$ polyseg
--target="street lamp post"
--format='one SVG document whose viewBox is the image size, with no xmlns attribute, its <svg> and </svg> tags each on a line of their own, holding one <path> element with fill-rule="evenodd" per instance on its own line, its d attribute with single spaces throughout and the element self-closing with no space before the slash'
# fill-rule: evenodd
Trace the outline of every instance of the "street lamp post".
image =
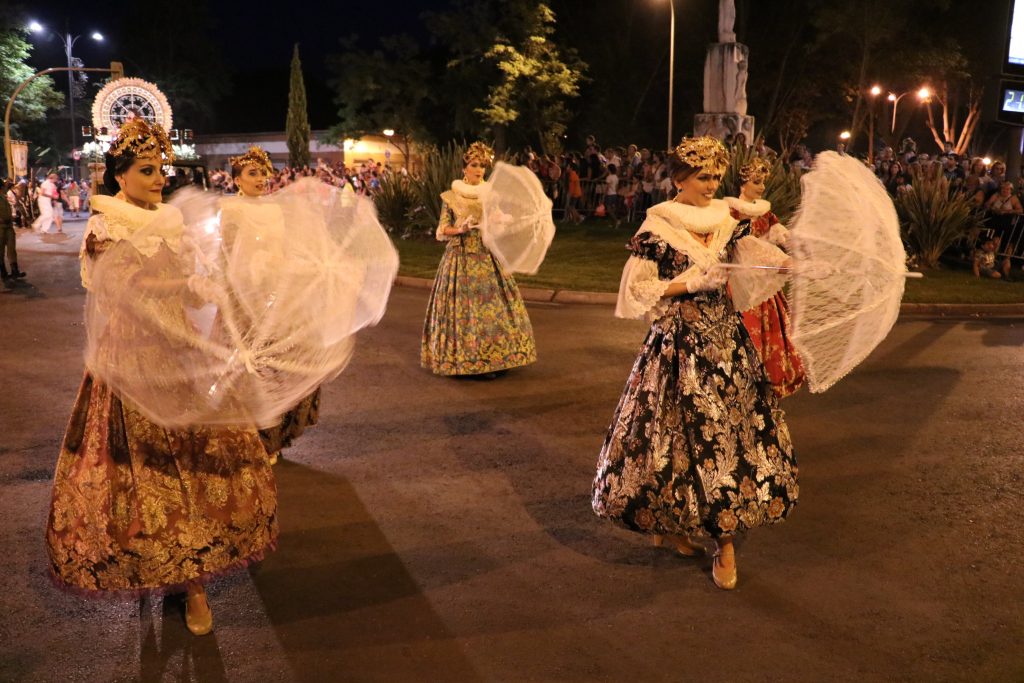
<svg viewBox="0 0 1024 683">
<path fill-rule="evenodd" d="M 51 30 L 51 35 L 61 42 L 64 48 L 68 73 L 68 99 L 71 134 L 70 146 L 73 153 L 76 146 L 76 129 L 74 103 L 74 79 L 75 75 L 72 51 L 75 44 L 81 36 L 74 36 L 67 32 L 60 34 Z M 35 33 L 45 33 L 45 28 L 37 22 L 33 21 L 29 25 L 29 30 Z M 90 36 L 94 41 L 101 42 L 105 39 L 101 33 L 95 31 Z M 76 166 L 73 165 L 72 177 Z"/>
<path fill-rule="evenodd" d="M 668 113 L 667 134 L 667 143 L 666 150 L 672 150 L 674 141 L 673 134 L 673 115 L 674 93 L 675 36 L 676 19 L 674 6 L 675 0 L 668 0 L 670 8 L 670 40 L 669 63 Z"/>
<path fill-rule="evenodd" d="M 882 91 L 880 86 L 874 85 L 869 92 L 871 96 L 870 105 L 869 130 L 869 142 L 868 159 L 869 165 L 874 166 L 874 152 L 875 130 L 875 122 L 877 99 L 878 95 L 880 95 Z"/>
<path fill-rule="evenodd" d="M 903 93 L 898 96 L 891 92 L 888 95 L 887 99 L 893 103 L 893 109 L 891 133 L 895 133 L 897 111 L 897 107 L 900 100 L 907 95 L 914 93 L 918 96 L 919 100 L 924 101 L 931 97 L 931 93 L 929 87 L 923 87 L 915 91 L 908 91 Z"/>
</svg>

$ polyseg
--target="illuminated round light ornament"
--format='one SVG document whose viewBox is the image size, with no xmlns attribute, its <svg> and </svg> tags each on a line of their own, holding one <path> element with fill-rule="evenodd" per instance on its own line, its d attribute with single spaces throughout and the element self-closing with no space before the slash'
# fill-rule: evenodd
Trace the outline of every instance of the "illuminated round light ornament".
<svg viewBox="0 0 1024 683">
<path fill-rule="evenodd" d="M 124 123 L 132 118 L 141 118 L 152 124 L 159 124 L 166 132 L 172 129 L 172 111 L 167 99 L 157 86 L 147 81 L 137 78 L 123 78 L 107 83 L 98 93 L 94 101 L 92 111 L 93 125 L 96 130 L 107 129 L 108 135 L 113 136 Z"/>
</svg>

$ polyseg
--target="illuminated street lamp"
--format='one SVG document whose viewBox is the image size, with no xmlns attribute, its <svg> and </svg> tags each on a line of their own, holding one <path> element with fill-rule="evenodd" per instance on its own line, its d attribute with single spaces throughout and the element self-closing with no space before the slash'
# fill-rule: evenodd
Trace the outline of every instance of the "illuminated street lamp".
<svg viewBox="0 0 1024 683">
<path fill-rule="evenodd" d="M 387 128 L 382 131 L 383 135 L 389 138 L 394 136 L 396 134 L 395 133 L 394 129 Z"/>
<path fill-rule="evenodd" d="M 668 0 L 670 11 L 669 69 L 668 108 L 667 141 L 666 150 L 672 150 L 674 145 L 673 130 L 674 79 L 675 51 L 675 29 L 676 25 L 675 0 Z"/>
<path fill-rule="evenodd" d="M 850 139 L 851 135 L 850 131 L 846 130 L 845 130 L 840 133 L 839 138 L 844 141 L 848 141 Z"/>
<path fill-rule="evenodd" d="M 900 100 L 915 91 L 907 91 L 897 96 L 891 92 L 887 96 L 888 101 L 893 102 L 893 111 L 891 132 L 895 134 L 897 111 L 897 107 Z M 931 98 L 932 94 L 929 88 L 926 86 L 917 90 L 916 94 L 919 100 L 923 102 L 927 101 Z"/>
<path fill-rule="evenodd" d="M 76 146 L 76 132 L 74 106 L 74 79 L 72 51 L 75 44 L 81 36 L 74 36 L 69 33 L 60 34 L 51 30 L 51 35 L 63 44 L 68 68 L 68 95 L 69 115 L 71 126 L 71 149 L 74 150 Z M 33 20 L 28 23 L 28 29 L 33 33 L 41 34 L 46 32 L 45 26 Z M 89 37 L 99 43 L 104 41 L 104 37 L 99 31 L 93 31 Z"/>
<path fill-rule="evenodd" d="M 876 84 L 869 91 L 871 98 L 869 106 L 870 115 L 869 118 L 869 138 L 868 161 L 869 165 L 874 166 L 875 123 L 877 97 L 882 93 L 882 88 Z"/>
</svg>

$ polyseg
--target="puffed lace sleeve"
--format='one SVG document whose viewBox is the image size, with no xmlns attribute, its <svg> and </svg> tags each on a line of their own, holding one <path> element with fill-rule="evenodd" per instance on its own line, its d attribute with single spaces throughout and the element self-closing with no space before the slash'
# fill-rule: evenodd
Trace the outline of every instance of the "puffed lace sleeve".
<svg viewBox="0 0 1024 683">
<path fill-rule="evenodd" d="M 94 214 L 89 219 L 82 240 L 80 251 L 80 274 L 83 287 L 87 289 L 91 288 L 91 270 L 93 261 L 98 255 L 94 246 L 99 242 L 104 242 L 110 239 L 107 228 L 105 217 L 101 214 Z"/>
<path fill-rule="evenodd" d="M 769 269 L 789 267 L 789 256 L 775 245 L 763 239 L 748 235 L 738 240 L 734 246 L 732 260 L 736 265 L 763 266 L 770 268 L 736 268 L 730 273 L 729 284 L 735 309 L 739 311 L 744 311 L 755 307 L 772 297 L 782 289 L 788 277 L 788 273 Z"/>
<path fill-rule="evenodd" d="M 443 242 L 451 239 L 450 235 L 445 234 L 445 230 L 453 226 L 453 213 L 447 203 L 442 203 L 440 219 L 439 224 L 436 230 L 435 235 L 436 239 Z"/>
<path fill-rule="evenodd" d="M 630 256 L 624 268 L 620 284 L 615 312 L 616 317 L 631 319 L 641 318 L 657 307 L 671 282 L 659 278 L 658 258 L 664 254 L 666 245 L 651 234 L 646 232 L 637 234 L 629 244 Z"/>
</svg>

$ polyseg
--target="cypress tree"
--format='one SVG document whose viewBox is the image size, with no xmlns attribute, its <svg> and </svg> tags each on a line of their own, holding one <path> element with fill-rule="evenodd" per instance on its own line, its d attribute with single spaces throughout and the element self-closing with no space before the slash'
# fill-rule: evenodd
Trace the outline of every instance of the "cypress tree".
<svg viewBox="0 0 1024 683">
<path fill-rule="evenodd" d="M 289 99 L 286 123 L 286 135 L 289 154 L 289 166 L 302 166 L 310 163 L 310 157 L 309 146 L 311 134 L 308 118 L 306 94 L 299 55 L 298 44 L 295 44 L 291 64 Z"/>
</svg>

